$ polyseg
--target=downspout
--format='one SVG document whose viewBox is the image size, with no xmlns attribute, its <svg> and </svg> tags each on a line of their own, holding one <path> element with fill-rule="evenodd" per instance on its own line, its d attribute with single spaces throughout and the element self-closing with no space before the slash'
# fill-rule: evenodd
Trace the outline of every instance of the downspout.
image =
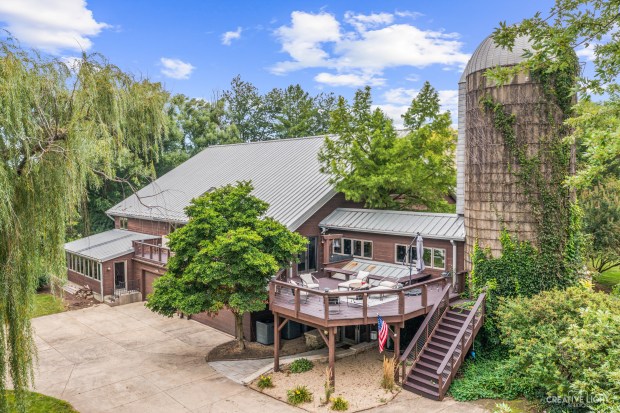
<svg viewBox="0 0 620 413">
<path fill-rule="evenodd" d="M 103 285 L 104 273 L 104 269 L 103 262 L 100 261 L 99 263 L 100 267 L 100 286 L 101 302 L 103 303 L 105 302 L 103 292 Z"/>
<path fill-rule="evenodd" d="M 452 283 L 453 291 L 456 291 L 456 272 L 457 252 L 457 248 L 456 244 L 454 240 L 450 240 L 450 242 L 452 246 L 453 251 L 452 264 Z"/>
</svg>

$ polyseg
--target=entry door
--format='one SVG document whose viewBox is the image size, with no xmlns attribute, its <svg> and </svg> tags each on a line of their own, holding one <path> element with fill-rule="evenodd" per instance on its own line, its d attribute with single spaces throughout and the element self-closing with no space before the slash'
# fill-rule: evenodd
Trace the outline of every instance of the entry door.
<svg viewBox="0 0 620 413">
<path fill-rule="evenodd" d="M 126 263 L 127 262 L 124 261 L 120 262 L 114 262 L 115 284 L 115 289 L 122 289 L 126 288 Z"/>
<path fill-rule="evenodd" d="M 306 251 L 300 254 L 299 258 L 298 269 L 298 273 L 312 272 L 317 270 L 317 237 L 308 237 L 308 243 Z"/>
</svg>

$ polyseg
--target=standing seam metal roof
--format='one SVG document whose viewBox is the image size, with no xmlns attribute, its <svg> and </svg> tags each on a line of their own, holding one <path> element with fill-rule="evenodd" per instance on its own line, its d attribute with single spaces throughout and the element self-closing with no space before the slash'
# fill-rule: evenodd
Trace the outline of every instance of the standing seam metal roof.
<svg viewBox="0 0 620 413">
<path fill-rule="evenodd" d="M 424 237 L 435 239 L 457 240 L 461 241 L 465 240 L 464 218 L 456 214 L 433 213 L 406 211 L 393 211 L 347 208 L 338 208 L 320 222 L 320 227 L 331 229 L 385 234 L 392 235 L 415 236 L 418 232 Z"/>
<path fill-rule="evenodd" d="M 329 176 L 320 172 L 318 154 L 323 143 L 324 136 L 277 140 L 251 143 L 211 146 L 204 150 L 107 211 L 108 215 L 134 217 L 146 219 L 186 223 L 187 219 L 184 210 L 192 200 L 211 189 L 244 180 L 251 180 L 254 187 L 253 194 L 270 205 L 267 215 L 279 221 L 292 230 L 296 229 L 330 199 L 336 194 L 329 180 Z"/>
<path fill-rule="evenodd" d="M 105 261 L 133 252 L 133 248 L 132 241 L 136 241 L 159 238 L 156 236 L 129 231 L 127 230 L 115 229 L 70 242 L 65 244 L 65 251 L 100 261 Z"/>
</svg>

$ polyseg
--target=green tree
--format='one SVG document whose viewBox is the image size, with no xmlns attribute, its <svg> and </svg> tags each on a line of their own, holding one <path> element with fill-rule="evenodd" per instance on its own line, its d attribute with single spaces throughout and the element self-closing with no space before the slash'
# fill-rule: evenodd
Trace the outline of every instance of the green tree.
<svg viewBox="0 0 620 413">
<path fill-rule="evenodd" d="M 269 119 L 264 101 L 257 88 L 249 82 L 244 81 L 238 76 L 232 80 L 230 89 L 223 93 L 223 98 L 225 103 L 226 117 L 228 123 L 235 126 L 237 130 L 239 140 L 245 142 L 262 141 L 271 139 Z"/>
<path fill-rule="evenodd" d="M 588 253 L 588 257 L 593 269 L 601 273 L 610 269 L 620 266 L 620 180 L 613 179 L 601 183 L 590 190 L 585 190 L 581 196 L 584 217 L 583 221 L 585 233 L 590 237 L 591 244 Z"/>
<path fill-rule="evenodd" d="M 408 209 L 423 208 L 439 211 L 449 210 L 445 197 L 454 189 L 456 176 L 454 157 L 456 134 L 451 128 L 449 112 L 440 113 L 438 94 L 427 81 L 403 117 L 405 125 L 410 130 L 403 136 L 399 138 L 392 121 L 379 109 L 372 109 L 371 91 L 369 87 L 356 93 L 352 106 L 341 97 L 332 113 L 330 132 L 336 136 L 328 136 L 319 155 L 322 166 L 322 171 L 331 175 L 331 180 L 348 199 L 358 202 L 364 202 L 367 207 L 378 208 L 399 208 Z"/>
<path fill-rule="evenodd" d="M 236 185 L 227 185 L 193 200 L 186 210 L 189 221 L 186 225 L 170 234 L 169 246 L 175 255 L 170 258 L 167 273 L 154 282 L 154 293 L 149 296 L 148 307 L 158 313 L 171 316 L 178 310 L 186 314 L 205 312 L 216 314 L 223 309 L 229 309 L 234 315 L 236 322 L 236 335 L 240 348 L 244 348 L 243 315 L 248 312 L 264 310 L 268 298 L 267 291 L 268 280 L 280 269 L 287 267 L 307 247 L 307 240 L 271 218 L 264 216 L 268 208 L 267 203 L 251 195 L 253 188 L 250 182 L 241 182 Z"/>
<path fill-rule="evenodd" d="M 145 160 L 156 159 L 165 125 L 164 106 L 168 96 L 160 84 L 137 80 L 109 63 L 100 55 L 85 55 L 73 70 L 60 60 L 50 59 L 35 52 L 23 49 L 10 37 L 0 41 L 0 316 L 0 411 L 6 411 L 6 394 L 7 379 L 11 381 L 19 408 L 24 411 L 24 392 L 32 380 L 32 363 L 35 351 L 29 318 L 32 311 L 37 280 L 40 274 L 66 274 L 64 246 L 67 223 L 74 218 L 79 204 L 84 198 L 88 183 L 95 177 L 115 177 L 114 158 L 126 148 Z"/>
<path fill-rule="evenodd" d="M 270 120 L 271 136 L 275 139 L 302 137 L 323 134 L 328 131 L 330 113 L 335 103 L 335 98 L 333 94 L 320 94 L 313 97 L 298 85 L 291 85 L 284 89 L 275 88 L 264 96 L 264 102 Z"/>
<path fill-rule="evenodd" d="M 569 120 L 568 124 L 576 129 L 571 139 L 585 151 L 576 176 L 567 180 L 572 186 L 585 187 L 598 180 L 605 179 L 605 174 L 612 166 L 616 171 L 619 166 L 620 150 L 618 135 L 618 115 L 620 111 L 620 86 L 617 79 L 620 74 L 620 32 L 617 27 L 620 22 L 620 0 L 556 0 L 554 5 L 548 13 L 539 12 L 515 25 L 500 24 L 493 35 L 495 42 L 511 49 L 517 37 L 526 35 L 532 42 L 532 49 L 526 52 L 526 61 L 513 67 L 490 70 L 489 74 L 501 82 L 507 82 L 515 73 L 525 69 L 547 75 L 570 71 L 578 65 L 575 49 L 579 52 L 587 48 L 593 56 L 593 71 L 577 70 L 577 84 L 566 82 L 567 87 L 580 94 L 581 103 L 576 107 L 576 118 Z M 591 105 L 588 101 L 591 95 L 605 95 L 610 99 L 605 105 Z M 557 95 L 565 95 L 564 107 L 572 106 L 574 95 L 560 91 Z"/>
</svg>

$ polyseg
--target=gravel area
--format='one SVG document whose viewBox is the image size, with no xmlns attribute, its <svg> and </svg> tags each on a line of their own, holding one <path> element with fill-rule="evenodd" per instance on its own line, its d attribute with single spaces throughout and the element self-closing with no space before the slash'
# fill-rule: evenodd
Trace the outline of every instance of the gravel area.
<svg viewBox="0 0 620 413">
<path fill-rule="evenodd" d="M 341 359 L 336 361 L 336 384 L 335 391 L 332 397 L 341 396 L 349 402 L 349 412 L 364 410 L 384 404 L 393 398 L 399 392 L 399 388 L 393 392 L 385 391 L 380 385 L 382 374 L 382 364 L 384 355 L 378 353 L 375 348 L 362 353 Z M 324 387 L 326 376 L 327 362 L 315 362 L 314 368 L 307 372 L 297 374 L 291 373 L 285 368 L 277 373 L 272 373 L 272 378 L 275 388 L 266 389 L 262 392 L 280 400 L 287 401 L 286 391 L 298 385 L 306 385 L 313 394 L 313 402 L 298 406 L 306 410 L 314 412 L 330 412 L 329 405 L 322 405 L 321 400 L 324 396 Z M 256 380 L 250 385 L 257 390 Z M 392 353 L 387 353 L 387 357 L 391 357 Z"/>
</svg>

